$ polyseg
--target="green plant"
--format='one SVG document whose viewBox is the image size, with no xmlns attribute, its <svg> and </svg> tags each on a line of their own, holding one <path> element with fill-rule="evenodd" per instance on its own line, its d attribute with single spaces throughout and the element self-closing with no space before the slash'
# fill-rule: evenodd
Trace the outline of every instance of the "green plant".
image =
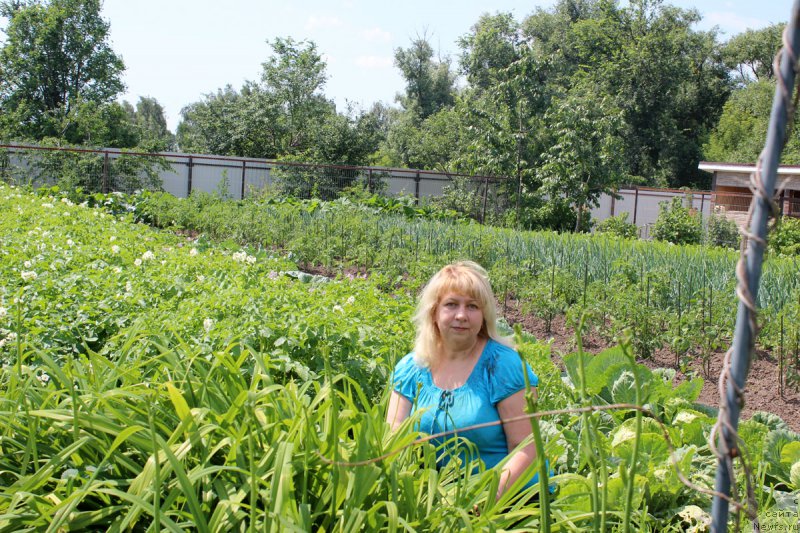
<svg viewBox="0 0 800 533">
<path fill-rule="evenodd" d="M 618 215 L 610 217 L 595 224 L 595 231 L 600 234 L 607 234 L 623 238 L 638 238 L 638 227 L 634 224 L 628 221 L 628 217 L 629 213 L 623 212 Z"/>
<path fill-rule="evenodd" d="M 651 233 L 654 239 L 670 242 L 674 244 L 699 244 L 702 240 L 702 224 L 700 216 L 695 212 L 684 206 L 684 200 L 679 197 L 675 197 L 668 203 L 662 201 L 660 211 L 656 221 L 652 228 Z"/>
<path fill-rule="evenodd" d="M 768 237 L 768 250 L 776 254 L 791 255 L 796 255 L 800 254 L 800 219 L 797 219 L 783 216 L 779 219 L 770 233 Z"/>
<path fill-rule="evenodd" d="M 740 243 L 740 238 L 739 229 L 736 222 L 726 217 L 723 210 L 716 206 L 713 213 L 710 214 L 706 222 L 705 243 L 709 245 L 731 248 L 738 248 Z"/>
</svg>

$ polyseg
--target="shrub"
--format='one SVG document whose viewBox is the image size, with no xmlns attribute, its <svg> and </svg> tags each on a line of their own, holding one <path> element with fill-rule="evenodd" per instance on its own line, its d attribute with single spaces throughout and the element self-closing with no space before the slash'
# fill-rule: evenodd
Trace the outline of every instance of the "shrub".
<svg viewBox="0 0 800 533">
<path fill-rule="evenodd" d="M 595 229 L 596 233 L 603 234 L 607 234 L 624 238 L 638 238 L 638 227 L 633 223 L 627 221 L 629 213 L 624 212 L 618 215 L 613 216 L 602 221 L 597 224 Z"/>
<path fill-rule="evenodd" d="M 657 219 L 652 229 L 653 239 L 670 242 L 674 244 L 701 244 L 703 234 L 701 216 L 684 206 L 682 197 L 674 197 L 669 203 L 663 202 Z"/>
<path fill-rule="evenodd" d="M 716 246 L 732 248 L 737 248 L 740 243 L 739 229 L 735 221 L 727 218 L 724 214 L 724 209 L 718 205 L 708 219 L 707 223 L 705 239 L 706 244 Z"/>
<path fill-rule="evenodd" d="M 796 255 L 800 254 L 800 220 L 794 218 L 782 217 L 777 223 L 768 238 L 768 247 L 769 251 L 780 254 L 789 255 Z"/>
</svg>

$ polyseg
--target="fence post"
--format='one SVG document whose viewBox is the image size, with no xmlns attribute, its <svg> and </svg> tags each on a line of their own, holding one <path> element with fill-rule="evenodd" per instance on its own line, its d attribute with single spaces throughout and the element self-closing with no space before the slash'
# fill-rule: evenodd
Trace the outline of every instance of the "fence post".
<svg viewBox="0 0 800 533">
<path fill-rule="evenodd" d="M 635 199 L 633 213 L 633 224 L 636 224 L 637 221 L 638 207 L 639 187 L 637 185 L 635 188 Z"/>
<path fill-rule="evenodd" d="M 101 190 L 105 194 L 109 193 L 109 155 L 108 151 L 104 151 L 104 155 L 103 170 Z"/>
<path fill-rule="evenodd" d="M 484 180 L 485 184 L 483 197 L 483 201 L 481 217 L 481 223 L 485 223 L 485 219 L 487 203 L 489 184 L 489 180 L 487 175 Z"/>
<path fill-rule="evenodd" d="M 240 199 L 242 200 L 245 198 L 245 194 L 246 172 L 246 160 L 243 160 L 242 163 L 241 187 Z"/>
<path fill-rule="evenodd" d="M 419 170 L 418 172 L 417 170 L 414 180 L 415 180 L 415 192 L 416 204 L 419 205 L 420 201 L 420 183 L 421 179 Z"/>
<path fill-rule="evenodd" d="M 191 194 L 192 190 L 193 168 L 193 158 L 192 155 L 188 156 L 188 173 L 187 194 L 188 198 Z"/>
<path fill-rule="evenodd" d="M 733 469 L 734 458 L 741 455 L 737 434 L 740 410 L 746 378 L 749 371 L 757 330 L 755 312 L 767 233 L 768 217 L 775 194 L 775 184 L 780 155 L 787 134 L 788 110 L 792 108 L 792 93 L 795 87 L 795 53 L 800 47 L 800 0 L 795 0 L 783 37 L 784 46 L 776 59 L 779 66 L 775 73 L 778 82 L 775 90 L 764 150 L 757 161 L 751 215 L 748 219 L 748 229 L 749 237 L 746 250 L 742 251 L 737 270 L 739 302 L 730 358 L 730 367 L 720 370 L 727 374 L 725 395 L 720 398 L 717 438 L 718 462 L 715 481 L 715 494 L 712 504 L 712 532 L 722 533 L 728 530 L 729 502 L 727 498 L 730 493 L 734 474 Z"/>
<path fill-rule="evenodd" d="M 368 175 L 367 192 L 371 193 L 372 191 L 372 168 L 368 168 Z"/>
</svg>

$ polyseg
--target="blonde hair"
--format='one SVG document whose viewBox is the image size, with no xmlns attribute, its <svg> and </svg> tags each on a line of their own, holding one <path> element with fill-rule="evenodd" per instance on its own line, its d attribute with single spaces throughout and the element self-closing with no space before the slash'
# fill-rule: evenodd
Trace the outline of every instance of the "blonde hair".
<svg viewBox="0 0 800 533">
<path fill-rule="evenodd" d="M 445 266 L 432 277 L 421 292 L 413 320 L 416 325 L 416 337 L 414 349 L 416 363 L 426 367 L 439 355 L 441 347 L 441 336 L 434 319 L 441 298 L 447 294 L 454 293 L 470 297 L 476 300 L 483 314 L 484 322 L 479 333 L 479 337 L 491 339 L 513 348 L 513 338 L 499 335 L 496 327 L 497 315 L 495 299 L 486 270 L 476 263 L 471 261 L 459 261 Z"/>
</svg>

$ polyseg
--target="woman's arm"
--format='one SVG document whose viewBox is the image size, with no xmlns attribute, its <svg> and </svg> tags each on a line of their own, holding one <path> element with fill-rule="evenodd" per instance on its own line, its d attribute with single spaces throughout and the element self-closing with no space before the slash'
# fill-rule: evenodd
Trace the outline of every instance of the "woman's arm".
<svg viewBox="0 0 800 533">
<path fill-rule="evenodd" d="M 390 424 L 392 431 L 396 430 L 409 415 L 411 410 L 412 405 L 410 401 L 396 391 L 392 391 L 391 394 L 387 411 L 387 422 Z"/>
<path fill-rule="evenodd" d="M 497 496 L 497 500 L 514 483 L 531 463 L 535 460 L 537 455 L 535 444 L 531 443 L 516 452 L 508 461 L 502 471 Z M 504 423 L 503 427 L 506 437 L 509 454 L 527 437 L 532 433 L 530 420 L 524 419 L 513 422 Z M 524 415 L 526 403 L 525 398 L 526 390 L 521 390 L 498 403 L 497 408 L 501 419 L 505 420 Z M 536 388 L 532 387 L 533 394 L 536 395 Z"/>
</svg>

